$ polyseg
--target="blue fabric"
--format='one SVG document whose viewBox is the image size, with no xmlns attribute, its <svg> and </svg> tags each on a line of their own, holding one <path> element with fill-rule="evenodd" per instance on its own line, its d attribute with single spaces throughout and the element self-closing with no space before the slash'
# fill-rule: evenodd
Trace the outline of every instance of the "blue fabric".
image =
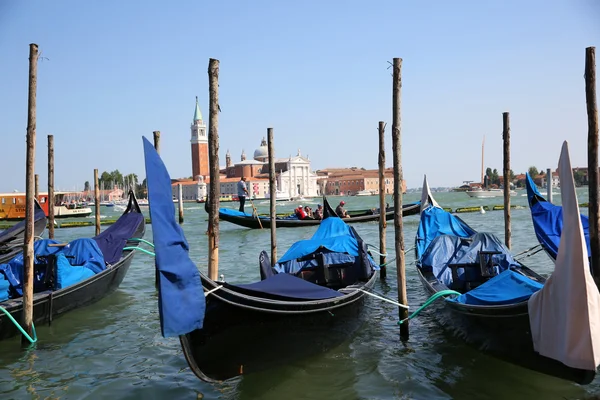
<svg viewBox="0 0 600 400">
<path fill-rule="evenodd" d="M 88 238 L 81 238 L 71 241 L 68 245 L 61 248 L 59 252 L 65 254 L 65 256 L 71 256 L 75 258 L 69 259 L 71 265 L 83 266 L 89 269 L 94 273 L 98 273 L 106 269 L 105 261 L 101 250 L 95 240 Z"/>
<path fill-rule="evenodd" d="M 123 249 L 126 245 L 127 240 L 133 237 L 134 234 L 144 219 L 143 214 L 136 212 L 131 212 L 122 215 L 114 224 L 94 238 L 103 255 L 105 263 L 113 264 L 119 261 L 123 253 Z"/>
<path fill-rule="evenodd" d="M 479 264 L 479 251 L 497 251 L 502 253 L 492 257 L 496 273 L 500 273 L 511 268 L 520 268 L 520 266 L 513 258 L 509 251 L 501 241 L 495 236 L 489 233 L 477 233 L 469 238 L 463 238 L 451 235 L 443 235 L 438 237 L 433 240 L 420 261 L 421 268 L 430 268 L 438 280 L 447 286 L 451 285 L 453 281 L 450 264 Z M 466 280 L 472 276 L 466 276 L 463 274 L 473 274 L 473 269 L 457 268 L 457 274 L 459 279 Z"/>
<path fill-rule="evenodd" d="M 155 149 L 147 139 L 143 138 L 148 193 L 156 258 L 156 267 L 159 273 L 159 312 L 163 337 L 179 336 L 202 328 L 206 306 L 204 294 L 199 271 L 189 256 L 189 246 L 180 227 L 175 220 L 175 210 L 172 198 L 171 181 L 166 168 Z"/>
<path fill-rule="evenodd" d="M 417 255 L 417 259 L 420 259 L 432 241 L 437 237 L 443 235 L 450 235 L 467 238 L 477 233 L 463 221 L 459 218 L 453 215 L 439 207 L 430 206 L 421 212 L 420 221 L 418 228 L 416 241 Z"/>
<path fill-rule="evenodd" d="M 543 285 L 511 270 L 507 270 L 496 276 L 474 289 L 454 298 L 445 300 L 449 301 L 473 305 L 499 305 L 520 303 L 528 300 L 532 294 L 541 289 Z"/>
<path fill-rule="evenodd" d="M 311 259 L 302 261 L 298 261 L 296 258 L 282 263 L 276 263 L 272 268 L 279 273 L 283 273 L 294 274 L 305 268 L 317 267 L 318 263 L 316 259 Z M 336 265 L 350 263 L 360 262 L 360 258 L 344 253 L 324 253 L 325 263 L 329 265 Z"/>
<path fill-rule="evenodd" d="M 291 300 L 313 300 L 326 299 L 343 296 L 343 294 L 335 290 L 308 282 L 300 278 L 287 274 L 276 274 L 256 283 L 240 285 L 227 285 L 233 288 L 240 288 L 253 294 L 259 296 L 262 294 L 267 294 L 285 297 Z"/>
<path fill-rule="evenodd" d="M 2 273 L 0 273 L 0 302 L 8 299 L 9 297 L 10 282 L 6 279 Z"/>
<path fill-rule="evenodd" d="M 562 207 L 553 204 L 545 200 L 539 192 L 535 184 L 527 172 L 526 177 L 527 194 L 533 222 L 535 234 L 539 242 L 552 258 L 556 260 L 563 224 Z M 591 257 L 589 230 L 589 218 L 583 214 L 580 215 L 588 253 L 588 257 Z"/>
<path fill-rule="evenodd" d="M 278 263 L 283 263 L 287 261 L 296 259 L 314 253 L 318 248 L 322 247 L 332 252 L 347 253 L 352 256 L 358 256 L 358 241 L 352 229 L 341 219 L 337 217 L 330 217 L 323 220 L 314 234 L 311 239 L 299 241 L 293 244 L 283 256 L 278 261 Z"/>
<path fill-rule="evenodd" d="M 56 261 L 56 288 L 59 289 L 65 288 L 96 275 L 93 271 L 85 265 L 80 266 L 74 265 L 76 266 L 71 265 L 69 260 L 64 253 L 58 253 Z"/>
</svg>

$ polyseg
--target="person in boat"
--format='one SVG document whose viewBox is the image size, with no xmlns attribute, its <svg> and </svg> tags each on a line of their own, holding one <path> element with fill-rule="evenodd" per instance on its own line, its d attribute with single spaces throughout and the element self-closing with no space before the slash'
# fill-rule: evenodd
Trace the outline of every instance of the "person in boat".
<svg viewBox="0 0 600 400">
<path fill-rule="evenodd" d="M 312 208 L 308 207 L 310 206 L 305 206 L 304 210 L 305 210 L 306 215 L 305 219 L 314 219 L 314 214 Z"/>
<path fill-rule="evenodd" d="M 313 214 L 314 218 L 314 219 L 321 220 L 323 219 L 323 206 L 320 204 L 318 204 L 316 209 Z"/>
<path fill-rule="evenodd" d="M 345 203 L 346 202 L 342 200 L 336 208 L 335 213 L 341 218 L 350 218 L 350 216 L 344 208 Z"/>
<path fill-rule="evenodd" d="M 307 216 L 306 212 L 302 206 L 303 205 L 299 205 L 294 211 L 299 220 L 302 220 L 306 218 Z"/>
<path fill-rule="evenodd" d="M 244 207 L 246 196 L 248 195 L 248 191 L 246 185 L 246 179 L 245 177 L 241 177 L 240 181 L 238 182 L 237 189 L 238 198 L 240 203 L 239 211 L 244 213 Z"/>
</svg>

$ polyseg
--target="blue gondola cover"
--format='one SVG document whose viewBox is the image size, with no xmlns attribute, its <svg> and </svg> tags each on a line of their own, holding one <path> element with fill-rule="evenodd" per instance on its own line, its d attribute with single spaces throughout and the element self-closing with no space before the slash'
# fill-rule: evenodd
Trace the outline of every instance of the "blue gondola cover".
<svg viewBox="0 0 600 400">
<path fill-rule="evenodd" d="M 276 274 L 266 279 L 252 284 L 232 285 L 227 286 L 232 287 L 240 288 L 259 296 L 265 294 L 274 295 L 284 297 L 290 300 L 317 300 L 343 296 L 340 292 L 308 282 L 289 274 Z"/>
<path fill-rule="evenodd" d="M 152 145 L 147 139 L 143 137 L 148 193 L 156 257 L 156 267 L 159 272 L 159 312 L 163 337 L 179 336 L 202 328 L 206 306 L 203 288 L 201 283 L 200 274 L 196 266 L 189 257 L 189 246 L 180 227 L 175 220 L 175 210 L 172 198 L 171 182 L 168 172 L 158 154 Z"/>
<path fill-rule="evenodd" d="M 467 238 L 477 233 L 459 218 L 447 212 L 440 207 L 430 206 L 421 212 L 421 218 L 417 233 L 416 243 L 417 253 L 417 258 L 420 259 L 423 255 L 431 242 L 437 237 L 441 235 L 453 235 L 459 237 Z"/>
<path fill-rule="evenodd" d="M 563 227 L 563 212 L 562 207 L 553 204 L 545 200 L 538 190 L 535 184 L 527 172 L 526 174 L 526 183 L 528 200 L 530 207 L 535 233 L 538 240 L 543 247 L 552 258 L 556 259 L 557 254 Z M 589 258 L 591 256 L 589 230 L 589 218 L 584 215 L 580 215 Z"/>
</svg>

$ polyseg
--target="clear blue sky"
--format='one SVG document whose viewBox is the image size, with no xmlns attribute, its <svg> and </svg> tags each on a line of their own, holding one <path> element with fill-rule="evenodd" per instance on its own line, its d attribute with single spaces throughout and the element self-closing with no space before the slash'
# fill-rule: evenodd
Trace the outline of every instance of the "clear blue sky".
<svg viewBox="0 0 600 400">
<path fill-rule="evenodd" d="M 46 188 L 47 134 L 55 134 L 56 184 L 61 189 L 82 188 L 85 180 L 92 180 L 94 168 L 144 175 L 141 135 L 151 138 L 153 129 L 162 131 L 162 154 L 172 177 L 191 176 L 190 127 L 197 95 L 204 115 L 208 120 L 208 58 L 220 59 L 220 160 L 222 166 L 228 148 L 236 162 L 243 148 L 250 157 L 270 126 L 274 127 L 277 157 L 295 154 L 298 148 L 312 160 L 313 169 L 346 166 L 377 167 L 377 121 L 389 122 L 386 139 L 388 165 L 392 165 L 391 142 L 391 78 L 388 61 L 395 57 L 403 57 L 402 122 L 402 163 L 408 187 L 420 187 L 424 173 L 432 186 L 454 186 L 480 177 L 481 140 L 486 135 L 486 166 L 502 170 L 502 111 L 511 111 L 511 165 L 516 174 L 532 166 L 555 169 L 562 141 L 569 140 L 573 165 L 587 166 L 587 126 L 583 75 L 585 47 L 600 46 L 600 2 L 594 0 L 534 1 L 328 1 L 22 1 L 0 1 L 0 133 L 3 164 L 0 191 L 24 190 L 28 60 L 29 43 L 38 43 L 44 59 L 39 63 L 36 166 L 42 188 Z"/>
</svg>

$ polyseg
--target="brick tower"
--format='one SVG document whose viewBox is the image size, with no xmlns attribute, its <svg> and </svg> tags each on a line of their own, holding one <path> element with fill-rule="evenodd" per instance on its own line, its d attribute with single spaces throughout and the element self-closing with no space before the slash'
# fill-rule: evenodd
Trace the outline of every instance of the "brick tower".
<svg viewBox="0 0 600 400">
<path fill-rule="evenodd" d="M 205 177 L 209 175 L 208 140 L 206 129 L 206 124 L 203 122 L 201 113 L 198 102 L 198 98 L 196 96 L 196 104 L 193 122 L 191 125 L 191 139 L 192 165 L 192 178 L 197 181 L 199 176 L 203 176 Z"/>
</svg>

